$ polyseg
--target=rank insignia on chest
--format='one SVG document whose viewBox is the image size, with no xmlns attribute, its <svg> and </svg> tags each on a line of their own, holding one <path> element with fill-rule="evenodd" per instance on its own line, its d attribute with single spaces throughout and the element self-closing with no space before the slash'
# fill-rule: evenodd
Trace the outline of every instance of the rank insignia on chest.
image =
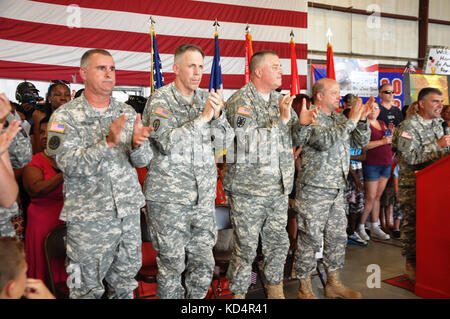
<svg viewBox="0 0 450 319">
<path fill-rule="evenodd" d="M 316 119 L 310 124 L 313 125 L 318 125 L 319 123 L 317 119 Z"/>
<path fill-rule="evenodd" d="M 238 115 L 236 124 L 238 128 L 240 128 L 244 126 L 246 122 L 246 118 L 239 116 Z"/>
<path fill-rule="evenodd" d="M 49 132 L 50 131 L 61 133 L 64 133 L 65 129 L 65 124 L 60 123 L 56 122 L 51 122 L 51 124 L 49 128 Z"/>
<path fill-rule="evenodd" d="M 405 131 L 403 131 L 400 136 L 401 137 L 405 138 L 410 140 L 413 139 L 413 135 Z"/>
<path fill-rule="evenodd" d="M 240 106 L 237 111 L 237 113 L 242 115 L 249 116 L 251 115 L 251 109 L 249 107 L 241 106 Z"/>
<path fill-rule="evenodd" d="M 170 115 L 170 111 L 167 110 L 161 107 L 157 107 L 155 111 L 154 110 L 154 114 L 160 115 L 161 116 L 165 118 L 166 118 Z"/>
</svg>

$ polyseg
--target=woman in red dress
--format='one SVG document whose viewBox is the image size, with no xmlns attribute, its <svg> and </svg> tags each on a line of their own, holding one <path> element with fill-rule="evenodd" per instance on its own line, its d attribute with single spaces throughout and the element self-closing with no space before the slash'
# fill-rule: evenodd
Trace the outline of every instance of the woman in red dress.
<svg viewBox="0 0 450 319">
<path fill-rule="evenodd" d="M 30 197 L 31 202 L 27 210 L 27 223 L 25 235 L 25 242 L 26 260 L 28 264 L 28 277 L 40 279 L 45 282 L 47 276 L 47 272 L 44 254 L 44 242 L 47 235 L 53 228 L 63 223 L 59 218 L 60 212 L 63 206 L 63 195 L 62 191 L 63 183 L 63 173 L 58 169 L 54 159 L 46 155 L 47 132 L 48 116 L 40 121 L 40 142 L 44 151 L 33 155 L 31 162 L 25 167 L 23 175 L 23 185 Z M 53 274 L 55 282 L 65 281 L 67 277 L 64 266 L 64 260 L 54 260 L 53 265 Z"/>
</svg>

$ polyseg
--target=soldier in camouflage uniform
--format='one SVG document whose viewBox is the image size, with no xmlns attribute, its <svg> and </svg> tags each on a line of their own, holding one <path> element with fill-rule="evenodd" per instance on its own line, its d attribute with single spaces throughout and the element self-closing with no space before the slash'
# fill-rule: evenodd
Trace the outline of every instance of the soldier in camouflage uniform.
<svg viewBox="0 0 450 319">
<path fill-rule="evenodd" d="M 67 223 L 67 271 L 69 276 L 68 283 L 71 298 L 101 298 L 104 293 L 103 278 L 108 283 L 107 296 L 111 298 L 133 298 L 133 291 L 138 285 L 134 278 L 141 266 L 141 245 L 140 208 L 146 205 L 134 166 L 141 167 L 148 165 L 152 155 L 148 140 L 150 128 L 142 126 L 139 115 L 129 105 L 116 101 L 111 95 L 115 82 L 115 67 L 113 58 L 107 51 L 96 49 L 87 51 L 81 59 L 80 74 L 85 84 L 85 91 L 81 96 L 62 106 L 53 113 L 49 121 L 47 149 L 49 155 L 55 157 L 58 166 L 64 174 L 64 205 L 59 218 Z"/>
<path fill-rule="evenodd" d="M 19 121 L 13 120 L 7 122 L 8 128 L 3 129 L 6 122 L 6 118 L 10 115 L 11 106 L 9 101 L 3 92 L 0 96 L 0 171 L 1 193 L 2 203 L 0 206 L 0 236 L 6 236 L 15 237 L 15 231 L 10 218 L 17 213 L 18 209 L 16 201 L 18 190 L 18 186 L 15 179 L 13 171 L 13 167 L 11 163 L 10 156 L 14 156 L 16 162 L 18 162 L 17 153 L 14 151 L 23 151 L 23 155 L 27 155 L 27 151 L 23 149 L 22 144 L 16 142 L 18 139 L 17 134 L 20 129 Z M 13 149 L 12 144 L 15 144 Z M 25 161 L 27 159 L 21 158 Z"/>
<path fill-rule="evenodd" d="M 13 170 L 18 170 L 23 168 L 31 161 L 32 153 L 32 147 L 30 138 L 23 128 L 21 131 L 16 134 L 10 143 L 8 149 L 10 164 Z M 5 236 L 16 236 L 16 233 L 12 224 L 11 219 L 19 213 L 19 207 L 16 201 L 9 207 L 0 207 L 0 235 Z M 5 120 L 6 126 L 12 123 L 16 120 L 11 113 L 8 113 Z"/>
<path fill-rule="evenodd" d="M 313 88 L 314 106 L 320 110 L 315 122 L 306 129 L 302 154 L 302 169 L 298 177 L 297 195 L 295 205 L 298 215 L 298 227 L 299 233 L 297 259 L 295 267 L 300 281 L 298 293 L 298 298 L 317 298 L 312 291 L 310 277 L 316 266 L 315 252 L 320 251 L 323 238 L 323 260 L 327 273 L 327 282 L 324 293 L 328 297 L 353 298 L 361 298 L 361 294 L 351 290 L 340 283 L 338 276 L 338 270 L 343 268 L 345 259 L 345 249 L 347 240 L 346 231 L 347 224 L 344 197 L 344 191 L 346 187 L 346 178 L 349 171 L 350 159 L 350 145 L 354 148 L 364 148 L 370 139 L 370 133 L 369 124 L 366 118 L 372 108 L 373 98 L 364 107 L 360 99 L 352 108 L 347 118 L 343 115 L 334 111 L 339 106 L 340 92 L 339 85 L 335 80 L 327 79 L 321 79 L 315 83 Z"/>
<path fill-rule="evenodd" d="M 288 205 L 288 197 L 293 187 L 294 167 L 293 146 L 299 145 L 301 127 L 299 119 L 291 106 L 294 97 L 284 96 L 274 90 L 281 85 L 282 70 L 279 58 L 274 51 L 261 51 L 254 54 L 250 63 L 251 81 L 230 97 L 226 104 L 228 121 L 234 129 L 236 135 L 233 152 L 227 151 L 227 164 L 224 176 L 223 185 L 231 203 L 231 219 L 234 235 L 234 245 L 227 276 L 230 280 L 230 289 L 234 294 L 234 298 L 244 298 L 250 284 L 252 263 L 255 257 L 260 234 L 262 242 L 262 252 L 264 256 L 264 273 L 267 280 L 268 298 L 285 298 L 282 285 L 285 260 L 288 252 L 289 242 L 286 230 Z M 304 109 L 299 116 L 304 117 L 302 124 L 311 123 L 315 113 Z"/>
<path fill-rule="evenodd" d="M 214 155 L 221 156 L 227 143 L 231 143 L 234 135 L 226 119 L 220 90 L 210 92 L 198 88 L 202 77 L 204 62 L 204 53 L 197 45 L 183 44 L 176 48 L 173 67 L 176 75 L 174 82 L 160 88 L 154 92 L 148 101 L 144 111 L 143 120 L 144 124 L 153 126 L 154 130 L 150 136 L 154 157 L 148 169 L 144 187 L 147 204 L 147 216 L 152 243 L 157 253 L 158 277 L 157 297 L 161 298 L 194 299 L 204 298 L 210 286 L 215 262 L 211 251 L 217 240 L 217 227 L 215 219 L 215 205 L 217 172 Z M 185 290 L 182 285 L 182 272 L 185 271 Z"/>
<path fill-rule="evenodd" d="M 424 88 L 419 93 L 418 100 L 419 106 L 418 113 L 401 123 L 394 134 L 393 141 L 393 146 L 397 148 L 400 169 L 399 174 L 399 199 L 404 220 L 401 229 L 401 237 L 403 244 L 402 253 L 406 258 L 405 273 L 410 280 L 415 281 L 416 249 L 416 182 L 415 171 L 420 170 L 440 159 L 444 157 L 450 153 L 450 135 L 444 135 L 441 116 L 442 104 L 442 94 L 438 89 L 432 88 Z"/>
</svg>

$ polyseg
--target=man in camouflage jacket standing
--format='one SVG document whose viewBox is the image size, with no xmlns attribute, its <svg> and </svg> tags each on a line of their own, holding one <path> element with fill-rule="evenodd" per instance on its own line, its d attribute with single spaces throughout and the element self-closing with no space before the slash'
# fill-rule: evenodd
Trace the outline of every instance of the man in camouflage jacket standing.
<svg viewBox="0 0 450 319">
<path fill-rule="evenodd" d="M 316 266 L 315 252 L 320 251 L 323 238 L 323 259 L 327 274 L 327 283 L 325 289 L 325 296 L 335 298 L 361 298 L 361 294 L 351 290 L 340 283 L 337 271 L 344 266 L 345 256 L 345 249 L 347 240 L 346 229 L 347 222 L 344 203 L 344 194 L 350 162 L 350 146 L 357 148 L 364 148 L 370 139 L 370 133 L 369 124 L 366 118 L 372 109 L 373 96 L 364 107 L 360 98 L 349 114 L 348 119 L 343 115 L 334 111 L 339 106 L 340 94 L 339 84 L 335 80 L 329 79 L 321 79 L 314 84 L 313 89 L 314 105 L 319 111 L 316 121 L 306 129 L 302 154 L 302 169 L 298 177 L 298 184 L 295 207 L 298 213 L 298 227 L 299 233 L 297 259 L 295 267 L 300 281 L 298 293 L 298 298 L 317 298 L 312 291 L 310 277 Z"/>
<path fill-rule="evenodd" d="M 161 298 L 198 299 L 205 297 L 211 282 L 215 263 L 212 250 L 217 238 L 217 227 L 215 217 L 215 206 L 217 175 L 215 155 L 219 157 L 234 135 L 222 110 L 224 105 L 221 94 L 221 90 L 209 92 L 199 88 L 204 66 L 204 53 L 197 45 L 182 44 L 175 50 L 173 70 L 176 75 L 174 82 L 160 88 L 154 92 L 148 101 L 144 111 L 144 124 L 153 126 L 154 130 L 150 135 L 154 157 L 149 167 L 144 187 L 147 204 L 147 214 L 150 234 L 153 246 L 157 252 L 158 276 L 157 296 Z M 182 285 L 182 274 L 184 270 L 186 292 Z"/>
<path fill-rule="evenodd" d="M 146 205 L 134 166 L 141 167 L 148 165 L 152 155 L 148 140 L 150 128 L 142 126 L 140 117 L 129 105 L 116 101 L 111 95 L 115 82 L 115 63 L 109 52 L 99 49 L 86 51 L 81 60 L 80 74 L 85 84 L 85 91 L 81 96 L 62 106 L 52 114 L 49 123 L 47 149 L 48 154 L 55 157 L 58 166 L 64 174 L 64 204 L 60 217 L 67 225 L 67 272 L 69 276 L 68 283 L 71 298 L 101 298 L 104 293 L 103 278 L 108 283 L 107 298 L 133 298 L 133 290 L 138 286 L 135 277 L 142 263 L 141 248 L 140 208 Z"/>
<path fill-rule="evenodd" d="M 293 186 L 294 169 L 293 146 L 299 145 L 301 127 L 299 119 L 291 106 L 294 97 L 284 96 L 274 90 L 281 86 L 282 70 L 279 58 L 274 51 L 259 51 L 252 56 L 250 64 L 250 82 L 230 97 L 226 104 L 228 121 L 235 131 L 236 136 L 233 151 L 228 150 L 226 167 L 223 184 L 231 205 L 231 220 L 233 228 L 234 244 L 231 260 L 227 275 L 230 280 L 230 289 L 234 294 L 235 299 L 244 298 L 250 284 L 251 266 L 256 254 L 259 233 L 261 236 L 264 259 L 264 274 L 268 281 L 267 290 L 269 299 L 284 298 L 283 283 L 284 264 L 289 246 L 288 236 L 286 231 L 288 203 L 288 198 Z M 302 125 L 310 124 L 316 114 L 304 108 L 301 113 Z"/>
<path fill-rule="evenodd" d="M 450 134 L 445 135 L 442 125 L 443 121 L 440 114 L 442 109 L 442 92 L 435 88 L 424 88 L 419 92 L 418 99 L 419 106 L 418 113 L 402 123 L 395 132 L 393 138 L 393 146 L 397 148 L 400 169 L 399 174 L 399 199 L 404 217 L 401 231 L 402 245 L 402 253 L 406 258 L 405 273 L 410 280 L 415 282 L 416 248 L 416 180 L 415 171 L 420 170 L 440 159 L 450 154 Z"/>
</svg>

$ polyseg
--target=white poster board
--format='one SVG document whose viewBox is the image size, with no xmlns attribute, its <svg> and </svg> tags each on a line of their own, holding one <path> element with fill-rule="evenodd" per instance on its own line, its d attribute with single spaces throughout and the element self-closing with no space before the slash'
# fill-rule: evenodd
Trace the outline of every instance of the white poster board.
<svg viewBox="0 0 450 319">
<path fill-rule="evenodd" d="M 334 58 L 335 71 L 336 75 L 336 80 L 340 86 L 340 92 L 341 96 L 345 96 L 348 92 L 363 97 L 378 96 L 378 61 L 374 60 L 353 59 L 347 58 Z"/>
<path fill-rule="evenodd" d="M 431 74 L 450 75 L 450 47 L 434 46 L 428 46 L 427 50 L 427 54 L 425 60 L 425 74 Z"/>
</svg>

